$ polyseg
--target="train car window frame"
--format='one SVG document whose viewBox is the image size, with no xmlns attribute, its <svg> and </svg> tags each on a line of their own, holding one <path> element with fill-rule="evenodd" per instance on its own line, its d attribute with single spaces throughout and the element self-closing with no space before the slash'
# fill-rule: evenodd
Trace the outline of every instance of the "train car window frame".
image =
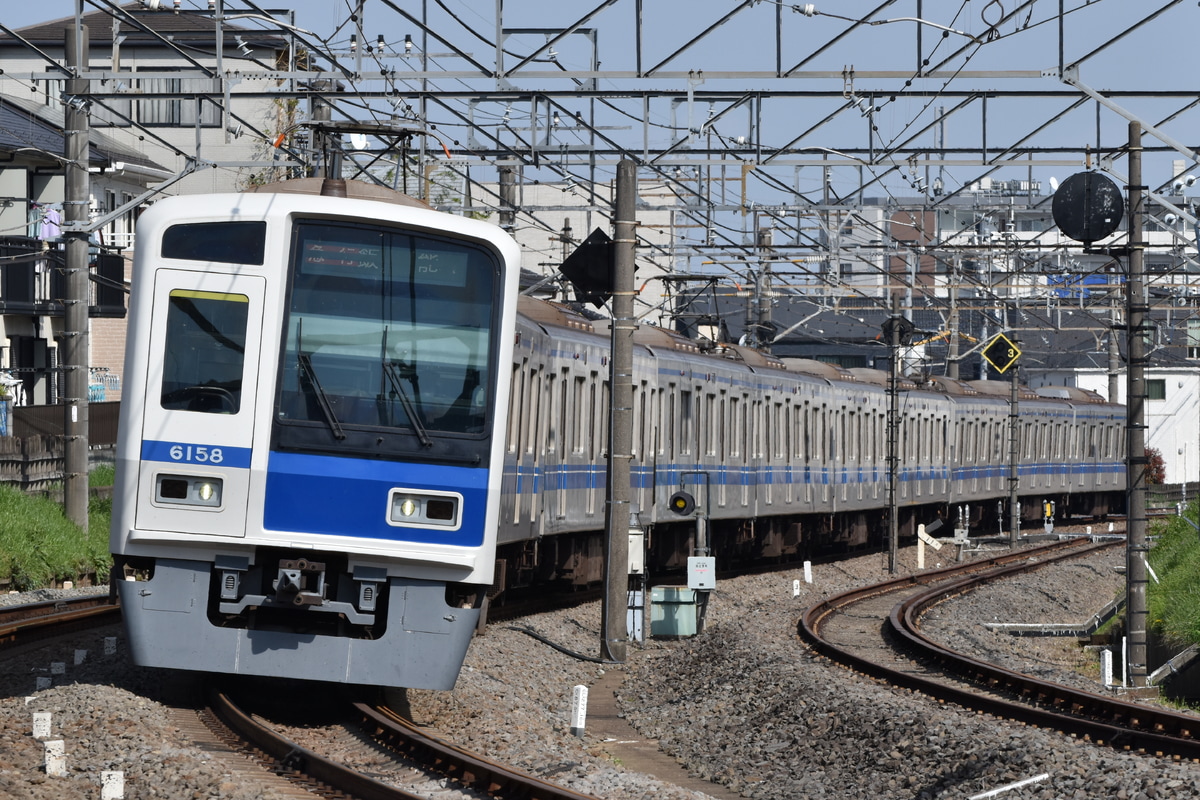
<svg viewBox="0 0 1200 800">
<path fill-rule="evenodd" d="M 267 222 L 263 221 L 214 221 L 182 223 L 169 226 L 164 230 L 160 243 L 160 257 L 164 259 L 260 266 L 264 264 L 265 258 Z"/>
<path fill-rule="evenodd" d="M 249 323 L 250 297 L 241 293 L 225 293 L 186 289 L 172 289 L 168 296 L 159 402 L 163 409 L 170 410 L 237 415 L 241 410 L 242 386 L 245 373 L 246 342 Z"/>
<path fill-rule="evenodd" d="M 498 295 L 504 268 L 502 256 L 488 242 L 391 224 L 304 217 L 292 219 L 283 323 L 278 353 L 272 448 L 296 452 L 355 454 L 391 460 L 415 458 L 477 464 L 489 451 L 492 438 L 507 434 L 495 428 L 496 387 L 501 378 L 497 330 L 504 309 Z"/>
</svg>

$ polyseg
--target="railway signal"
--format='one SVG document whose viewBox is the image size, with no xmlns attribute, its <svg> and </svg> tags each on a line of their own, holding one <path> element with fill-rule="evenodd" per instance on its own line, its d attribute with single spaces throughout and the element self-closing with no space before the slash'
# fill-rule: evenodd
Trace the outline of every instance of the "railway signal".
<svg viewBox="0 0 1200 800">
<path fill-rule="evenodd" d="M 1003 374 L 1016 363 L 1022 352 L 1015 343 L 1002 334 L 997 334 L 982 352 L 982 356 L 999 372 Z"/>
<path fill-rule="evenodd" d="M 684 516 L 692 514 L 695 510 L 695 500 L 692 494 L 685 491 L 677 491 L 669 498 L 668 505 L 671 511 L 679 515 Z"/>
</svg>

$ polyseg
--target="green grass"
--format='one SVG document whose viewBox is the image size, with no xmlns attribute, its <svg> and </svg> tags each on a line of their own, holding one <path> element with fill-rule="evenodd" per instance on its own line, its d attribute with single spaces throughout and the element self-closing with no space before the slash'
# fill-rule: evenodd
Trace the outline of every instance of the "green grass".
<svg viewBox="0 0 1200 800">
<path fill-rule="evenodd" d="M 1156 542 L 1149 555 L 1149 563 L 1158 580 L 1151 577 L 1147 593 L 1148 622 L 1170 645 L 1187 645 L 1200 642 L 1200 532 L 1186 520 L 1172 517 L 1167 523 L 1155 527 Z M 1197 509 L 1194 503 L 1187 511 L 1188 518 L 1195 521 Z"/>
<path fill-rule="evenodd" d="M 56 581 L 71 580 L 94 573 L 99 581 L 106 581 L 111 567 L 111 558 L 108 552 L 108 533 L 111 516 L 111 499 L 92 499 L 89 504 L 89 532 L 85 535 L 78 526 L 66 518 L 60 505 L 48 499 L 27 495 L 12 486 L 0 485 L 0 579 L 9 581 L 9 589 L 26 590 L 50 586 Z M 112 467 L 100 467 L 89 476 L 91 486 L 112 485 Z"/>
</svg>

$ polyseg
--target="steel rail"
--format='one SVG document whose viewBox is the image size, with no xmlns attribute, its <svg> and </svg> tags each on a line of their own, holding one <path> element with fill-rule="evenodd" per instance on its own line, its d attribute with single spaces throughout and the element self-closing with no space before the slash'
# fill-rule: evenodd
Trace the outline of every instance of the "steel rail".
<svg viewBox="0 0 1200 800">
<path fill-rule="evenodd" d="M 237 737 L 250 744 L 259 752 L 254 754 L 278 775 L 303 784 L 311 791 L 329 796 L 345 796 L 367 800 L 419 800 L 424 797 L 381 782 L 355 771 L 313 751 L 303 748 L 257 721 L 235 704 L 225 692 L 211 688 L 208 698 L 208 711 Z"/>
<path fill-rule="evenodd" d="M 930 640 L 919 632 L 919 614 L 934 604 L 998 578 L 1034 570 L 1060 559 L 1074 558 L 1097 549 L 1122 545 L 1120 541 L 1097 544 L 1080 550 L 1079 539 L 900 578 L 835 595 L 805 610 L 798 625 L 798 634 L 818 653 L 870 676 L 974 710 L 1059 731 L 1110 747 L 1196 759 L 1200 757 L 1200 742 L 1194 737 L 1200 730 L 1200 718 L 1073 689 L 1026 676 L 963 655 Z M 820 630 L 830 617 L 853 604 L 909 587 L 931 586 L 894 605 L 889 616 L 891 625 L 909 653 L 933 661 L 945 671 L 980 684 L 980 689 L 969 689 L 896 669 L 855 654 L 824 639 Z"/>
<path fill-rule="evenodd" d="M 409 757 L 465 787 L 505 800 L 597 800 L 593 796 L 582 794 L 503 765 L 429 735 L 391 710 L 360 703 L 353 703 L 366 732 L 389 750 Z M 412 800 L 425 797 L 369 777 L 313 751 L 298 745 L 261 723 L 241 708 L 223 691 L 213 688 L 208 695 L 209 712 L 235 736 L 250 744 L 273 772 L 303 785 L 311 791 L 330 796 L 345 796 L 367 800 Z"/>
<path fill-rule="evenodd" d="M 362 718 L 364 726 L 376 741 L 391 749 L 435 766 L 439 771 L 461 784 L 490 795 L 525 800 L 596 800 L 595 796 L 574 791 L 493 761 L 449 743 L 420 729 L 416 724 L 386 707 L 355 703 L 355 707 Z"/>
<path fill-rule="evenodd" d="M 1039 724 L 1044 713 L 1053 716 L 1060 730 L 1117 747 L 1200 759 L 1200 718 L 1158 707 L 1136 703 L 1043 680 L 979 660 L 934 641 L 920 630 L 920 616 L 928 609 L 948 598 L 973 590 L 986 582 L 1043 567 L 1046 563 L 1019 565 L 965 578 L 912 595 L 896 605 L 890 615 L 890 627 L 910 653 L 934 662 L 943 668 L 973 682 L 1033 704 L 1038 710 Z M 1124 544 L 1112 542 L 1098 545 L 1084 552 Z M 1064 554 L 1062 558 L 1073 557 L 1080 554 Z"/>
<path fill-rule="evenodd" d="M 85 627 L 117 621 L 106 618 L 119 616 L 121 608 L 106 595 L 94 595 L 84 597 L 37 602 L 0 608 L 0 646 L 6 647 L 50 636 L 77 631 Z"/>
</svg>

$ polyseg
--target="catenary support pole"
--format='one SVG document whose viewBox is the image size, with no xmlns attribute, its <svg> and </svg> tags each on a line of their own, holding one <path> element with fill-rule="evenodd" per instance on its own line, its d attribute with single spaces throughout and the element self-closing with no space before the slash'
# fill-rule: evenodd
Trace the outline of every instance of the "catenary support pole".
<svg viewBox="0 0 1200 800">
<path fill-rule="evenodd" d="M 1129 213 L 1128 236 L 1129 248 L 1126 308 L 1128 367 L 1127 372 L 1127 601 L 1126 623 L 1129 646 L 1128 672 L 1133 687 L 1147 687 L 1147 568 L 1145 557 L 1147 552 L 1145 420 L 1146 387 L 1145 383 L 1147 299 L 1145 295 L 1145 274 L 1143 234 L 1144 192 L 1146 187 L 1142 185 L 1142 131 L 1139 123 L 1129 123 Z"/>
<path fill-rule="evenodd" d="M 90 192 L 88 166 L 90 130 L 88 104 L 88 81 L 73 76 L 66 83 L 65 136 L 66 179 L 64 204 L 65 266 L 64 328 L 62 343 L 62 356 L 65 457 L 64 472 L 64 513 L 87 533 L 88 525 L 88 438 L 89 332 L 88 328 L 89 252 L 89 233 L 87 229 Z M 88 26 L 72 24 L 66 28 L 65 49 L 71 74 L 76 76 L 88 70 Z"/>
<path fill-rule="evenodd" d="M 606 555 L 604 563 L 605 591 L 602 612 L 602 657 L 610 661 L 625 662 L 627 641 L 626 610 L 628 603 L 628 536 L 630 516 L 630 475 L 632 442 L 633 338 L 637 325 L 634 313 L 634 269 L 636 234 L 635 204 L 636 192 L 636 166 L 631 160 L 622 160 L 617 167 L 614 251 L 612 346 L 610 381 L 610 443 L 608 463 L 606 518 Z"/>
<path fill-rule="evenodd" d="M 898 500 L 899 466 L 900 462 L 899 445 L 900 426 L 898 398 L 899 394 L 900 354 L 899 295 L 892 294 L 892 322 L 889 333 L 889 364 L 887 434 L 888 496 L 889 511 L 888 566 L 889 573 L 894 574 L 898 571 L 898 543 L 899 535 Z"/>
<path fill-rule="evenodd" d="M 1011 367 L 1010 388 L 1009 439 L 1009 510 L 1010 514 L 1009 533 L 1009 542 L 1011 547 L 1016 547 L 1019 541 L 1021 521 L 1019 491 L 1019 427 L 1020 423 L 1019 410 L 1019 368 L 1014 363 Z M 1013 343 L 1015 347 L 1019 343 L 1014 339 Z"/>
</svg>

